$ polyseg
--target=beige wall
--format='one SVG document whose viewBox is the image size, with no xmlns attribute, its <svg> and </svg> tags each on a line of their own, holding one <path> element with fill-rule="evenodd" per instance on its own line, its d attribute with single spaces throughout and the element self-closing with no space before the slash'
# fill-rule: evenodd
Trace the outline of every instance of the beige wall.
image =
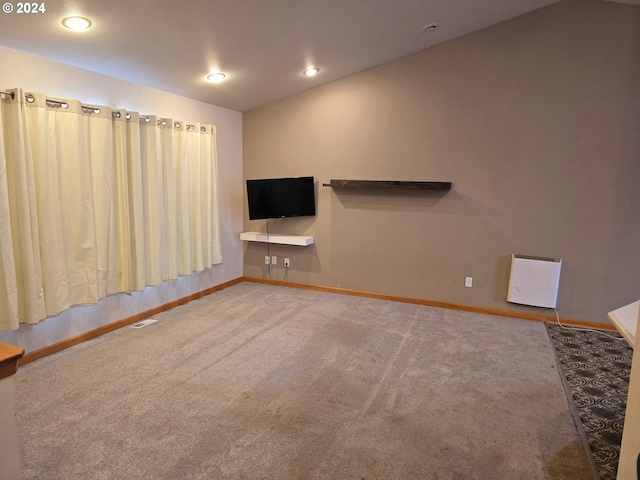
<svg viewBox="0 0 640 480">
<path fill-rule="evenodd" d="M 238 238 L 242 225 L 242 113 L 218 107 L 74 67 L 0 46 L 0 89 L 19 87 L 27 91 L 41 92 L 53 97 L 76 99 L 91 104 L 106 105 L 159 116 L 217 125 L 218 164 L 220 195 L 222 255 L 223 263 L 203 272 L 162 284 L 131 295 L 112 295 L 100 301 L 96 306 L 76 307 L 36 325 L 23 325 L 16 331 L 0 333 L 1 342 L 23 347 L 29 352 L 54 344 L 119 320 L 242 276 L 242 246 Z"/>
<path fill-rule="evenodd" d="M 549 311 L 505 302 L 511 253 L 563 258 L 558 307 L 561 317 L 607 323 L 606 313 L 640 297 L 640 15 L 639 6 L 595 1 L 562 2 L 470 35 L 249 112 L 243 116 L 243 165 L 245 178 L 315 175 L 317 184 L 317 217 L 271 220 L 270 232 L 313 235 L 316 243 L 311 247 L 271 246 L 271 254 L 291 258 L 289 281 L 384 293 L 477 306 L 542 313 Z M 452 181 L 453 189 L 445 194 L 387 195 L 371 192 L 356 194 L 321 186 L 332 179 Z M 245 244 L 244 275 L 265 278 L 265 244 Z M 245 197 L 244 230 L 265 231 L 264 221 L 248 221 Z M 464 276 L 473 276 L 473 288 L 464 288 Z M 282 279 L 283 269 L 277 268 L 271 275 Z"/>
</svg>

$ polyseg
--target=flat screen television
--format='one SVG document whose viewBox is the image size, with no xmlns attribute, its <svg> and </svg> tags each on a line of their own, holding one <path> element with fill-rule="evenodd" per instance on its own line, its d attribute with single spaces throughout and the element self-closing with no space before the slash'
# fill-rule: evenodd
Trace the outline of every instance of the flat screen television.
<svg viewBox="0 0 640 480">
<path fill-rule="evenodd" d="M 315 216 L 315 202 L 314 177 L 308 175 L 307 177 L 259 179 L 246 180 L 249 216 L 249 220 L 305 216 Z"/>
</svg>

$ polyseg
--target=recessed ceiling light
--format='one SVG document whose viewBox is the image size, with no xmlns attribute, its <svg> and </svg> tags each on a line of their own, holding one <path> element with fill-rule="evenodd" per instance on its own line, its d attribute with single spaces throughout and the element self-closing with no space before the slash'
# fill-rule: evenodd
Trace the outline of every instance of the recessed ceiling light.
<svg viewBox="0 0 640 480">
<path fill-rule="evenodd" d="M 303 71 L 303 75 L 308 76 L 313 76 L 317 74 L 320 70 L 319 68 L 313 67 L 311 68 L 309 68 Z"/>
<path fill-rule="evenodd" d="M 84 17 L 76 16 L 71 16 L 63 19 L 62 24 L 66 27 L 73 30 L 79 31 L 88 29 L 92 24 L 90 20 Z"/>
<path fill-rule="evenodd" d="M 208 80 L 214 83 L 218 83 L 223 81 L 226 77 L 225 73 L 217 72 L 211 74 L 207 76 L 207 80 Z"/>
<path fill-rule="evenodd" d="M 429 33 L 435 31 L 439 25 L 438 23 L 433 23 L 425 26 L 421 29 L 426 33 Z"/>
</svg>

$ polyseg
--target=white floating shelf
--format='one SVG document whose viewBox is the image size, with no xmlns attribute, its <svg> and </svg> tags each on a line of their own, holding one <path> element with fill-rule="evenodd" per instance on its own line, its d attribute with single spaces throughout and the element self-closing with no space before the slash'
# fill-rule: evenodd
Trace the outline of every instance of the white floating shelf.
<svg viewBox="0 0 640 480">
<path fill-rule="evenodd" d="M 314 237 L 290 235 L 272 234 L 268 235 L 264 233 L 254 232 L 244 232 L 240 234 L 240 240 L 277 244 L 281 244 L 301 246 L 307 246 L 314 243 Z"/>
</svg>

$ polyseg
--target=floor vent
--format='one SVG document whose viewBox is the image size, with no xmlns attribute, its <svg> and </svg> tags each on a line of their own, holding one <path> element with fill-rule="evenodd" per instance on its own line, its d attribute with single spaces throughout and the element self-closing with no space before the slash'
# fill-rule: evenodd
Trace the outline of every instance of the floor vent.
<svg viewBox="0 0 640 480">
<path fill-rule="evenodd" d="M 146 319 L 129 326 L 132 328 L 142 328 L 154 323 L 158 321 L 155 319 Z"/>
</svg>

